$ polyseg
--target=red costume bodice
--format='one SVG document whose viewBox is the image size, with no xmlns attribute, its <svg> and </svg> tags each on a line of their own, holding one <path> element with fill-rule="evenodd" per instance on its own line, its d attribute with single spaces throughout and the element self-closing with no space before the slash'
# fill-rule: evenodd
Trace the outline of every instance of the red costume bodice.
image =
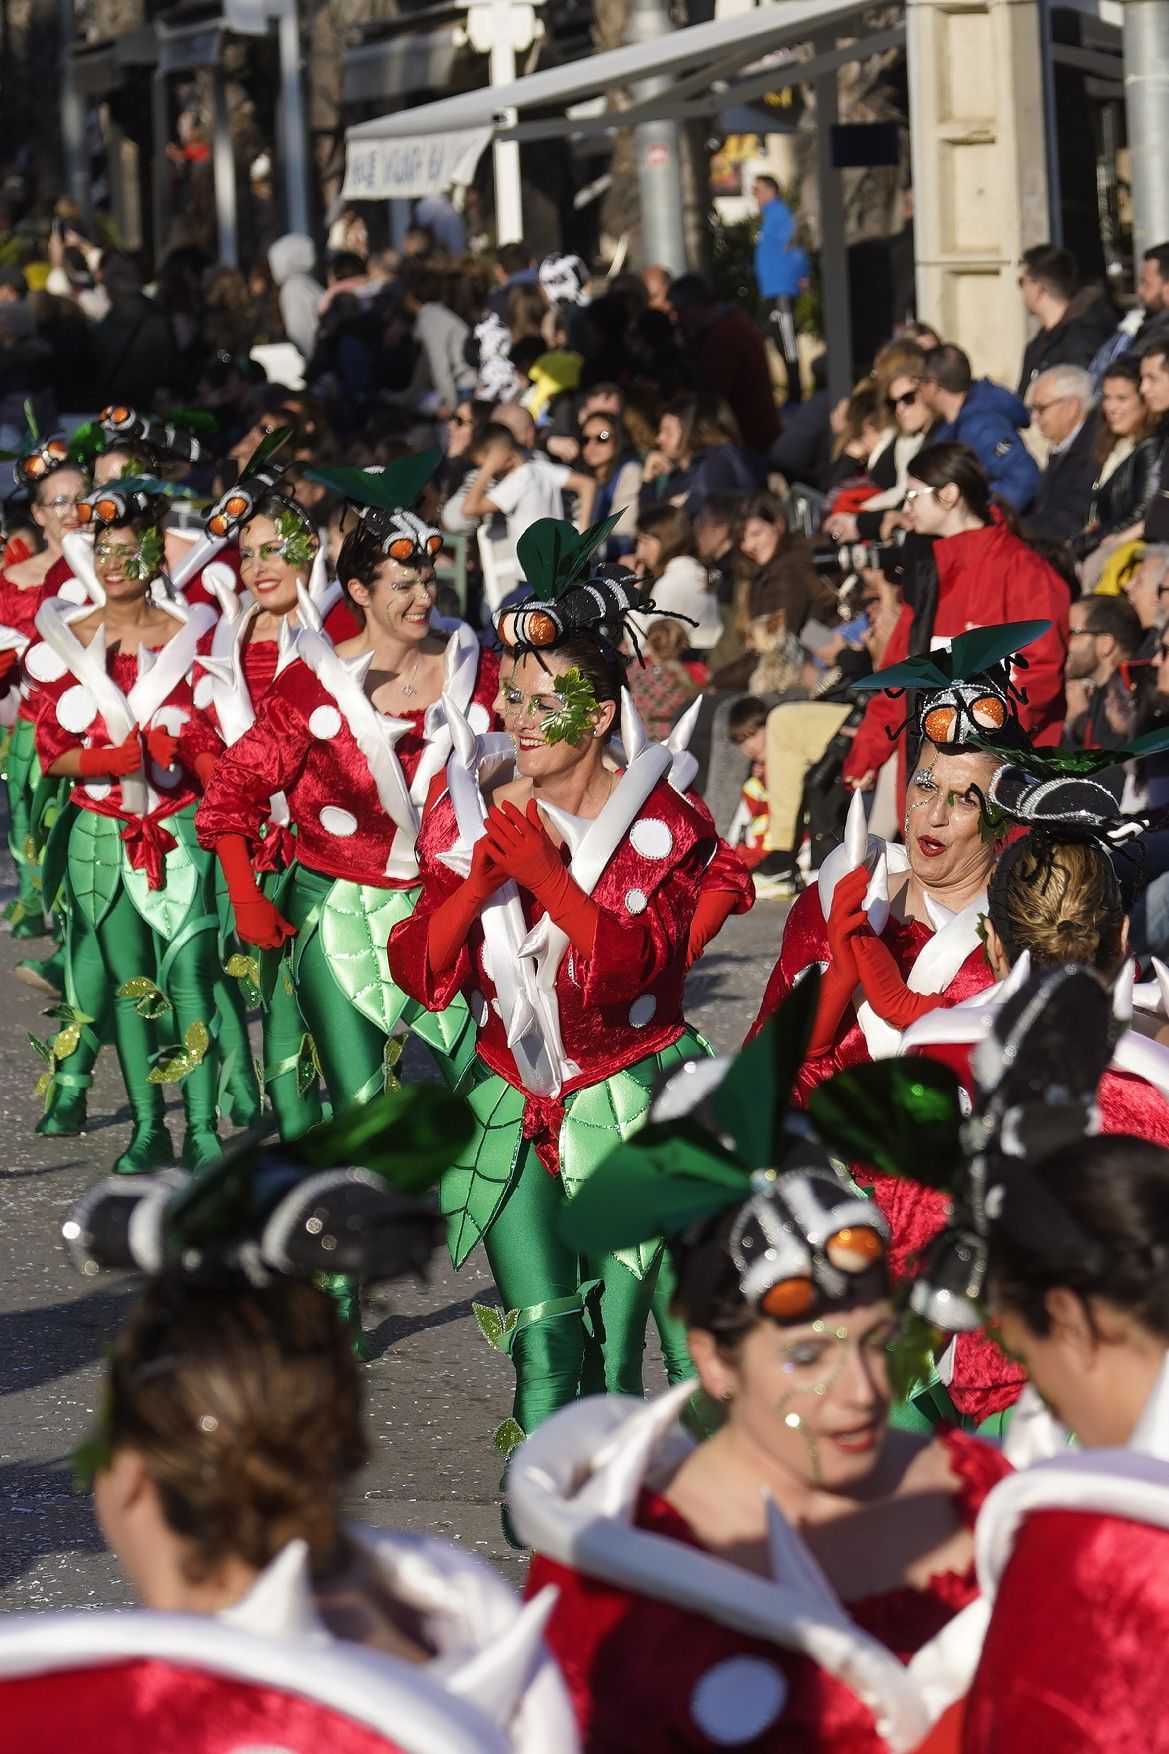
<svg viewBox="0 0 1169 1754">
<path fill-rule="evenodd" d="M 759 1012 L 747 1040 L 751 1039 L 790 993 L 798 977 L 813 964 L 827 964 L 831 957 L 818 888 L 813 885 L 796 897 L 785 924 L 779 957 L 769 978 Z M 803 1107 L 811 1090 L 822 1080 L 847 1067 L 867 1062 L 871 1056 L 853 1007 L 846 1010 L 830 1053 L 805 1060 L 796 1082 L 794 1101 Z M 917 958 L 933 935 L 928 926 L 914 919 L 901 921 L 891 915 L 880 937 L 891 952 L 903 977 L 908 977 Z M 980 945 L 968 955 L 942 995 L 941 1003 L 954 1006 L 995 982 Z"/>
<path fill-rule="evenodd" d="M 1165 1701 L 1169 1678 L 1169 1529 L 1095 1510 L 1037 1509 L 1024 1518 L 999 1585 L 981 1659 L 966 1706 L 963 1754 L 1138 1754 L 1160 1754 L 1169 1748 Z"/>
<path fill-rule="evenodd" d="M 729 1745 L 727 1735 L 703 1731 L 702 1692 L 710 1677 L 733 1677 L 738 1661 L 756 1673 L 764 1664 L 778 1676 L 776 1715 L 750 1742 L 734 1741 L 758 1754 L 875 1754 L 886 1749 L 868 1706 L 843 1682 L 828 1674 L 805 1655 L 665 1600 L 638 1594 L 537 1554 L 528 1573 L 527 1594 L 552 1582 L 560 1594 L 545 1636 L 563 1669 L 578 1716 L 585 1754 L 667 1754 Z M 845 1604 L 854 1622 L 905 1662 L 978 1594 L 973 1565 L 966 1572 L 934 1575 L 925 1589 L 907 1586 Z M 986 1495 L 1010 1467 L 996 1449 L 962 1433 L 943 1433 L 955 1482 L 955 1503 L 962 1526 L 971 1529 Z M 660 1494 L 643 1489 L 637 1504 L 636 1527 L 700 1551 L 701 1544 L 682 1515 Z"/>
<path fill-rule="evenodd" d="M 256 848 L 272 794 L 283 791 L 297 834 L 298 858 L 306 867 L 332 877 L 380 887 L 413 887 L 416 875 L 388 876 L 387 868 L 400 827 L 384 806 L 377 782 L 350 723 L 316 672 L 303 660 L 295 660 L 275 678 L 264 697 L 264 712 L 244 735 L 220 756 L 208 781 L 197 824 L 200 842 L 210 848 L 225 835 L 241 835 Z M 498 689 L 498 658 L 481 648 L 471 706 L 484 730 L 491 722 Z M 393 750 L 408 787 L 427 744 L 412 728 L 399 737 Z"/>
<path fill-rule="evenodd" d="M 565 1081 L 562 1094 L 595 1083 L 670 1045 L 683 1032 L 683 992 L 690 927 L 719 840 L 708 813 L 662 779 L 656 784 L 617 843 L 591 893 L 600 915 L 589 960 L 567 950 L 554 977 L 564 1054 L 581 1069 Z M 442 858 L 460 839 L 450 795 L 435 788 L 417 844 L 423 891 L 413 915 L 395 927 L 390 940 L 390 967 L 401 986 L 431 1010 L 443 1010 L 459 992 L 465 995 L 478 1028 L 477 1051 L 490 1068 L 517 1088 L 525 1088 L 508 1042 L 508 1027 L 495 1002 L 497 987 L 486 959 L 483 927 L 477 919 L 453 964 L 437 976 L 430 967 L 427 945 L 430 915 L 461 886 L 462 878 Z M 545 917 L 543 907 L 519 884 L 526 926 L 532 930 Z M 739 881 L 749 886 L 749 876 L 741 866 Z"/>
</svg>

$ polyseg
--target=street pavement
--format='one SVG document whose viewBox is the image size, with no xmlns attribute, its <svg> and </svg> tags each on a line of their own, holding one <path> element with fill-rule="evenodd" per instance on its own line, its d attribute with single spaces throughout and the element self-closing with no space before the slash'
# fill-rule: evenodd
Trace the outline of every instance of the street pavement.
<svg viewBox="0 0 1169 1754">
<path fill-rule="evenodd" d="M 69 1456 L 93 1419 L 102 1360 L 134 1291 L 132 1281 L 113 1275 L 83 1280 L 69 1264 L 59 1239 L 60 1223 L 72 1200 L 108 1170 L 128 1134 L 128 1117 L 112 1051 L 104 1050 L 91 1096 L 93 1123 L 79 1139 L 40 1139 L 33 1130 L 41 1105 L 33 1089 L 40 1067 L 25 1034 L 48 1030 L 40 1009 L 49 1002 L 12 977 L 17 960 L 41 945 L 16 944 L 0 935 L 0 993 L 8 1022 L 0 1037 L 0 1557 L 0 1608 L 11 1611 L 124 1604 L 132 1599 L 99 1535 L 89 1499 L 71 1486 Z M 523 1564 L 501 1537 L 498 1507 L 499 1464 L 490 1434 L 510 1409 L 510 1365 L 482 1339 L 472 1315 L 472 1301 L 496 1302 L 489 1271 L 478 1251 L 457 1276 L 443 1255 L 426 1285 L 400 1284 L 370 1298 L 365 1318 L 375 1355 L 365 1369 L 372 1458 L 348 1502 L 353 1514 L 372 1523 L 422 1529 L 460 1541 L 491 1559 L 518 1583 Z M 690 977 L 687 1013 L 718 1050 L 736 1048 L 752 1020 L 777 950 L 785 907 L 767 901 L 728 923 Z M 406 1055 L 405 1076 L 428 1076 L 424 1056 Z M 659 1362 L 650 1355 L 648 1387 L 665 1385 Z M 179 1116 L 172 1112 L 172 1133 L 181 1138 Z"/>
</svg>

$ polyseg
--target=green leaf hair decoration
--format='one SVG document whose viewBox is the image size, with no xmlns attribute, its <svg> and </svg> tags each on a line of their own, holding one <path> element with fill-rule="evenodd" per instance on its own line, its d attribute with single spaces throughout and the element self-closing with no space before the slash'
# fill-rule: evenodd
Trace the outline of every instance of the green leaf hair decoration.
<svg viewBox="0 0 1169 1754">
<path fill-rule="evenodd" d="M 553 691 L 564 704 L 544 720 L 544 742 L 550 746 L 560 742 L 578 743 L 588 727 L 591 713 L 596 709 L 597 701 L 593 683 L 574 666 L 553 680 Z"/>
<path fill-rule="evenodd" d="M 157 526 L 150 526 L 142 534 L 136 555 L 126 563 L 126 576 L 137 581 L 149 581 L 158 576 L 162 566 L 164 554 L 164 539 L 162 530 Z"/>
<path fill-rule="evenodd" d="M 284 559 L 289 566 L 299 570 L 308 567 L 311 563 L 314 552 L 312 536 L 304 520 L 288 507 L 279 510 L 274 520 L 274 526 L 281 540 Z"/>
</svg>

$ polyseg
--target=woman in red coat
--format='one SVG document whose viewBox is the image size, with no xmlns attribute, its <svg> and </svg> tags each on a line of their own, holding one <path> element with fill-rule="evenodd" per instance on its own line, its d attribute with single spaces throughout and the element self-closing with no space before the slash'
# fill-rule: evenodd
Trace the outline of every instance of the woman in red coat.
<svg viewBox="0 0 1169 1754">
<path fill-rule="evenodd" d="M 914 603 L 905 602 L 884 656 L 886 667 L 945 644 L 968 630 L 1035 617 L 1050 621 L 1049 630 L 1028 649 L 1025 694 L 1018 715 L 1029 740 L 1037 746 L 1057 744 L 1064 724 L 1064 667 L 1068 642 L 1069 590 L 1059 574 L 1024 541 L 1012 534 L 991 502 L 989 481 L 974 453 L 965 444 L 947 443 L 926 447 L 913 462 L 905 502 L 917 533 L 934 539 L 932 555 L 936 580 L 926 577 Z M 846 784 L 864 792 L 873 789 L 878 771 L 897 749 L 904 791 L 905 740 L 900 705 L 885 694 L 871 701 L 841 771 Z"/>
</svg>

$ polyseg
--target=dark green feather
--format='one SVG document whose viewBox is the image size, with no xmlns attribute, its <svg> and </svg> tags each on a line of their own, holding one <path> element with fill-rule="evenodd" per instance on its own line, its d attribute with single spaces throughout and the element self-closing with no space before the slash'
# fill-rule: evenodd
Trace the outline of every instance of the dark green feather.
<svg viewBox="0 0 1169 1754">
<path fill-rule="evenodd" d="M 815 1087 L 808 1104 L 809 1115 L 824 1145 L 837 1155 L 949 1192 L 962 1165 L 960 1083 L 950 1068 L 922 1057 L 909 1056 L 864 1064 L 839 1073 Z"/>
<path fill-rule="evenodd" d="M 442 459 L 442 452 L 434 448 L 394 461 L 378 472 L 350 467 L 316 468 L 306 471 L 307 477 L 354 503 L 391 513 L 412 507 L 430 480 Z"/>
</svg>

